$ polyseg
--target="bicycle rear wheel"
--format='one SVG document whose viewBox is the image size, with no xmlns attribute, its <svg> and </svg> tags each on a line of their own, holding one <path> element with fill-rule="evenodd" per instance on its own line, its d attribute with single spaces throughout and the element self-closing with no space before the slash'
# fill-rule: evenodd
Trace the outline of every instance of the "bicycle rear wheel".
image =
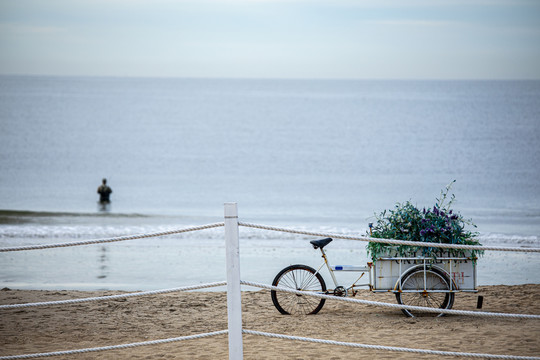
<svg viewBox="0 0 540 360">
<path fill-rule="evenodd" d="M 291 265 L 280 271 L 271 285 L 275 286 L 288 288 L 296 290 L 307 291 L 322 294 L 326 293 L 326 285 L 322 276 L 309 266 L 303 265 Z M 325 299 L 285 292 L 272 290 L 271 293 L 272 302 L 279 312 L 284 315 L 295 314 L 305 315 L 318 313 L 322 308 L 325 302 Z"/>
</svg>

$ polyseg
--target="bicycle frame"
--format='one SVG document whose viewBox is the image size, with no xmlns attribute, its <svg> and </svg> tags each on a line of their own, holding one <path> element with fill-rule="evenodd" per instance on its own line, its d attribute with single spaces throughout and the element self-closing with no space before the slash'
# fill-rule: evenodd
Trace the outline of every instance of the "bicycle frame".
<svg viewBox="0 0 540 360">
<path fill-rule="evenodd" d="M 368 263 L 368 266 L 344 265 L 331 266 L 329 262 L 325 252 L 323 248 L 319 248 L 322 254 L 323 261 L 321 265 L 316 269 L 314 276 L 322 271 L 320 270 L 325 266 L 330 274 L 334 285 L 334 291 L 341 287 L 346 291 L 344 296 L 348 296 L 348 292 L 352 289 L 352 296 L 355 296 L 356 294 L 355 288 L 365 287 L 369 287 L 370 291 L 372 288 L 372 281 L 371 277 L 372 263 Z M 348 287 L 344 287 L 339 284 L 335 275 L 335 271 L 359 272 L 362 274 Z M 356 284 L 366 273 L 370 274 L 369 282 L 362 284 Z"/>
</svg>

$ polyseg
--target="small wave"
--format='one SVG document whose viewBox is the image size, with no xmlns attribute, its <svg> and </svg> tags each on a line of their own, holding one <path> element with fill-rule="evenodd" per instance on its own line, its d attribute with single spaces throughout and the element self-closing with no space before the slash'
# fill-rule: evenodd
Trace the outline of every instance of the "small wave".
<svg viewBox="0 0 540 360">
<path fill-rule="evenodd" d="M 198 226 L 203 224 L 180 225 L 162 224 L 151 225 L 136 223 L 138 224 L 118 224 L 110 225 L 80 224 L 68 225 L 18 224 L 4 225 L 0 226 L 0 241 L 12 243 L 34 241 L 42 242 L 48 239 L 59 239 L 67 241 L 71 239 L 100 239 L 142 234 L 158 233 Z M 507 246 L 540 247 L 540 239 L 536 236 L 513 235 L 493 233 L 481 233 L 478 238 L 482 245 Z M 243 226 L 239 228 L 240 240 L 266 240 L 270 241 L 283 240 L 310 239 L 318 237 L 284 232 L 262 230 Z M 367 232 L 355 229 L 325 226 L 312 226 L 291 226 L 290 229 L 328 234 L 336 234 L 348 236 L 364 236 Z M 218 227 L 204 230 L 172 235 L 195 239 L 223 239 L 224 235 L 223 229 Z"/>
<path fill-rule="evenodd" d="M 479 240 L 481 244 L 488 245 L 494 245 L 513 246 L 536 247 L 540 247 L 540 240 L 538 236 L 531 236 L 513 235 L 493 233 L 483 233 L 479 235 Z"/>
<path fill-rule="evenodd" d="M 77 238 L 100 237 L 111 237 L 163 232 L 187 228 L 199 225 L 173 226 L 168 225 L 158 226 L 149 226 L 145 225 L 137 226 L 132 225 L 128 226 L 99 226 L 77 225 L 70 226 L 66 225 L 59 226 L 51 225 L 28 225 L 24 226 L 12 225 L 0 226 L 0 238 Z M 246 228 L 240 228 L 240 238 L 251 239 L 255 238 L 260 239 L 297 238 L 299 235 L 287 233 Z M 223 238 L 223 230 L 219 228 L 215 228 L 202 231 L 190 232 L 190 236 L 197 237 Z"/>
<path fill-rule="evenodd" d="M 5 218 L 6 219 L 13 219 L 36 218 L 59 217 L 105 217 L 128 218 L 151 217 L 148 215 L 137 213 L 121 213 L 101 212 L 97 213 L 81 212 L 64 212 L 42 211 L 13 210 L 0 210 L 0 221 Z"/>
<path fill-rule="evenodd" d="M 75 238 L 79 239 L 84 238 L 104 238 L 133 235 L 139 234 L 154 233 L 170 231 L 176 229 L 180 229 L 179 227 L 161 226 L 147 227 L 149 226 L 96 226 L 78 225 L 70 226 L 64 225 L 60 226 L 48 225 L 36 225 L 18 226 L 14 225 L 12 226 L 4 226 L 0 227 L 0 238 L 50 238 L 54 239 L 63 238 Z"/>
</svg>

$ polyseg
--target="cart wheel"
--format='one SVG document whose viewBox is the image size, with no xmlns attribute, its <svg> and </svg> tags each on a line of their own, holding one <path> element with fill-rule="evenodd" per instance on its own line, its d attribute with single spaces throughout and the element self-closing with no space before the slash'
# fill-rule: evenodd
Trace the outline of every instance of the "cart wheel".
<svg viewBox="0 0 540 360">
<path fill-rule="evenodd" d="M 326 291 L 326 286 L 322 276 L 309 266 L 303 265 L 291 265 L 278 273 L 272 284 L 274 286 L 283 287 L 297 290 L 315 292 L 313 293 L 324 294 Z M 309 296 L 298 295 L 293 293 L 271 290 L 271 297 L 274 305 L 280 313 L 285 315 L 294 314 L 306 315 L 318 313 L 322 308 L 326 300 Z"/>
<path fill-rule="evenodd" d="M 404 292 L 396 292 L 396 297 L 398 304 L 407 305 L 448 309 L 452 308 L 454 300 L 454 293 L 446 292 L 433 292 L 433 290 L 440 291 L 450 291 L 450 278 L 442 271 L 432 267 L 425 270 L 421 268 L 414 270 L 405 276 L 401 281 L 401 288 Z M 426 312 L 414 310 L 402 309 L 402 312 L 409 317 L 428 316 L 441 316 L 445 314 L 440 313 Z M 420 292 L 405 292 L 408 290 L 417 290 Z M 426 291 L 424 291 L 424 273 L 426 283 L 425 287 Z"/>
</svg>

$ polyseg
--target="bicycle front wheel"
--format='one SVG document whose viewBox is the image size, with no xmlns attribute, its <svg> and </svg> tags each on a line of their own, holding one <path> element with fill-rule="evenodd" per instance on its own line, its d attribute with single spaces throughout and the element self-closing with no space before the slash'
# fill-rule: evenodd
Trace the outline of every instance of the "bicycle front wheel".
<svg viewBox="0 0 540 360">
<path fill-rule="evenodd" d="M 312 292 L 323 295 L 326 291 L 326 285 L 321 275 L 312 268 L 305 265 L 292 265 L 283 269 L 275 278 L 272 284 L 274 286 L 287 288 L 297 290 Z M 274 305 L 280 313 L 285 315 L 294 314 L 306 315 L 319 313 L 325 303 L 325 299 L 285 292 L 272 290 L 271 297 Z"/>
</svg>

